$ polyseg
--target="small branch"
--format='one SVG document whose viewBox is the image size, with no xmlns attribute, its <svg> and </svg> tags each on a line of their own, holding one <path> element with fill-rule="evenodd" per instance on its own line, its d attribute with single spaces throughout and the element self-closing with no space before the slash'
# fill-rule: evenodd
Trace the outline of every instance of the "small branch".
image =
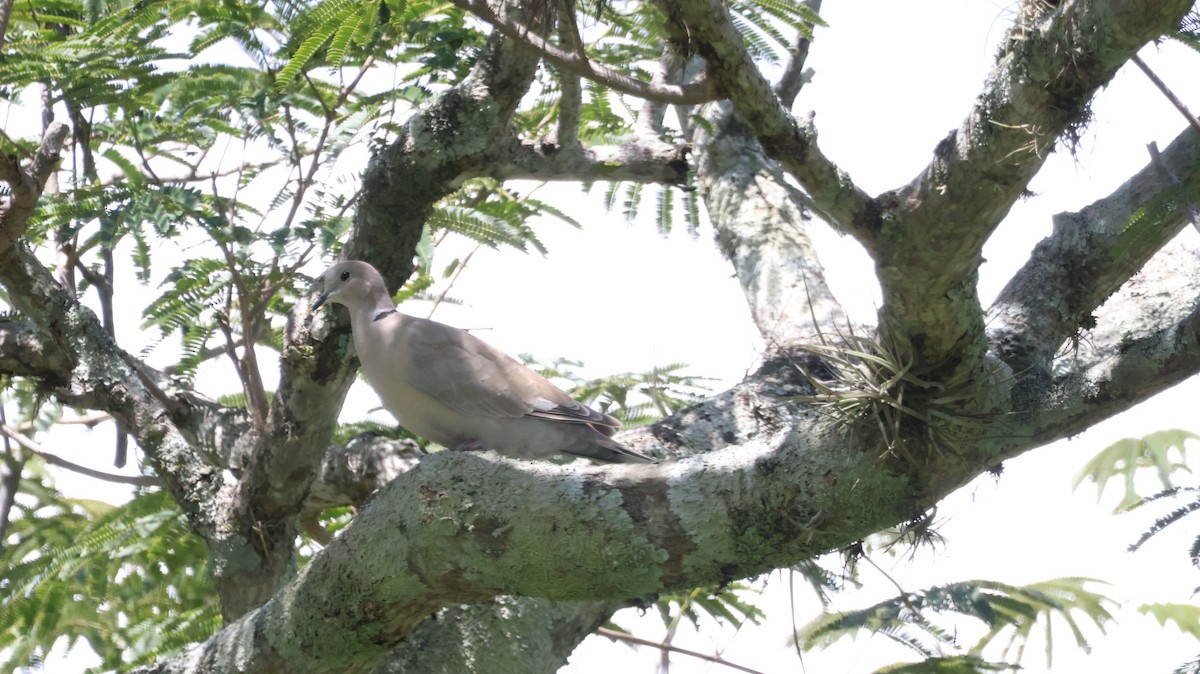
<svg viewBox="0 0 1200 674">
<path fill-rule="evenodd" d="M 835 229 L 852 235 L 874 255 L 879 247 L 880 205 L 855 184 L 847 173 L 822 153 L 817 143 L 816 129 L 811 119 L 797 120 L 783 105 L 773 88 L 756 65 L 723 0 L 659 0 L 654 4 L 665 13 L 674 32 L 687 34 L 706 64 L 706 74 L 753 133 L 767 156 L 775 160 L 794 177 L 811 197 L 811 208 Z"/>
<path fill-rule="evenodd" d="M 1200 120 L 1190 112 L 1186 106 L 1167 86 L 1148 66 L 1137 54 L 1134 54 L 1131 59 L 1134 64 L 1138 66 L 1147 77 L 1173 105 L 1184 117 L 1191 126 L 1200 131 Z"/>
<path fill-rule="evenodd" d="M 709 655 L 671 645 L 658 642 L 600 627 L 596 629 L 596 634 L 614 640 L 619 640 L 635 644 L 648 646 L 693 657 L 751 674 L 763 674 L 763 672 L 733 663 L 716 656 Z"/>
<path fill-rule="evenodd" d="M 558 103 L 558 117 L 555 132 L 555 140 L 559 147 L 573 148 L 579 145 L 578 132 L 582 117 L 582 89 L 579 74 L 560 68 L 561 93 Z M 575 22 L 574 2 L 570 0 L 562 0 L 563 9 L 558 24 L 560 39 L 568 48 L 578 53 L 584 53 L 583 45 Z"/>
<path fill-rule="evenodd" d="M 581 146 L 549 148 L 542 143 L 525 143 L 514 136 L 506 146 L 507 153 L 491 170 L 491 175 L 499 179 L 523 179 L 547 181 L 581 181 L 604 180 L 673 185 L 681 187 L 686 186 L 688 168 L 687 155 L 690 148 L 685 144 L 670 144 L 663 142 L 644 143 L 636 139 L 623 145 L 591 147 L 585 148 Z"/>
<path fill-rule="evenodd" d="M 692 84 L 683 86 L 673 85 L 658 85 L 647 83 L 625 75 L 593 62 L 580 54 L 569 53 L 531 32 L 527 28 L 498 15 L 484 0 L 451 0 L 452 4 L 477 16 L 492 25 L 498 32 L 535 50 L 547 61 L 619 92 L 654 101 L 677 104 L 696 104 L 717 100 L 721 97 L 709 81 L 703 78 Z"/>
<path fill-rule="evenodd" d="M 661 102 L 645 100 L 637 116 L 637 126 L 649 137 L 657 139 L 661 138 L 667 105 Z M 663 48 L 662 53 L 658 61 L 659 68 L 653 79 L 654 84 L 661 85 L 676 81 L 680 81 L 683 68 L 683 60 L 672 46 L 668 45 Z M 680 111 L 680 117 L 685 116 L 685 112 Z"/>
<path fill-rule="evenodd" d="M 91 477 L 113 483 L 141 486 L 161 486 L 162 482 L 158 478 L 150 476 L 127 476 L 108 473 L 88 468 L 61 458 L 47 451 L 39 444 L 5 423 L 0 423 L 0 433 L 14 441 L 27 450 L 43 458 L 47 463 Z"/>
<path fill-rule="evenodd" d="M 466 268 L 474 254 L 482 247 L 482 243 L 478 244 L 460 261 L 448 282 L 445 288 L 434 301 L 427 315 L 430 319 L 438 307 L 443 302 L 454 285 L 457 279 Z"/>
<path fill-rule="evenodd" d="M 1184 208 L 1150 208 L 1157 196 L 1172 188 L 1172 177 L 1183 183 L 1186 196 L 1200 191 L 1200 133 L 1186 127 L 1171 144 L 1115 191 L 1076 212 L 1061 213 L 1054 216 L 1052 234 L 1039 242 L 1021 269 L 1011 279 L 989 310 L 989 341 L 999 357 L 1017 372 L 1048 368 L 1059 346 L 1077 330 L 1081 323 L 1147 264 L 1187 223 L 1188 211 Z M 1126 227 L 1140 211 L 1144 214 L 1136 223 L 1141 235 L 1131 236 Z M 1080 281 L 1078 270 L 1088 270 L 1085 284 Z"/>
<path fill-rule="evenodd" d="M 812 77 L 812 71 L 804 68 L 811 42 L 803 33 L 797 35 L 796 43 L 784 73 L 775 87 L 776 93 L 785 106 L 790 108 L 803 85 Z M 803 0 L 802 4 L 816 13 L 820 10 L 821 0 Z"/>
<path fill-rule="evenodd" d="M 91 429 L 102 423 L 114 420 L 111 414 L 105 413 L 95 413 L 77 417 L 60 417 L 53 422 L 55 426 L 66 425 L 81 425 Z M 17 425 L 16 429 L 22 433 L 28 433 L 36 429 L 32 421 L 27 421 Z"/>
<path fill-rule="evenodd" d="M 0 554 L 4 549 L 4 542 L 7 537 L 7 531 L 10 520 L 12 508 L 15 504 L 15 498 L 20 486 L 22 470 L 26 462 L 26 457 L 12 447 L 8 435 L 3 435 L 3 442 L 4 451 L 0 461 Z M 7 424 L 7 419 L 3 404 L 0 404 L 0 424 Z"/>
<path fill-rule="evenodd" d="M 28 225 L 28 219 L 39 199 L 47 180 L 58 164 L 60 151 L 68 133 L 68 127 L 64 124 L 55 122 L 50 124 L 28 168 L 22 169 L 15 156 L 0 153 L 0 175 L 10 186 L 12 192 L 7 202 L 0 204 L 0 253 L 11 247 L 24 232 Z"/>
</svg>

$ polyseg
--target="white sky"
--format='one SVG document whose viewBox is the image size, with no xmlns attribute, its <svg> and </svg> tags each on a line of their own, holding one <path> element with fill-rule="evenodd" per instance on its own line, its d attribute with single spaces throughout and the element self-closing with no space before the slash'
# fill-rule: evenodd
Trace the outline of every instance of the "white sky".
<svg viewBox="0 0 1200 674">
<path fill-rule="evenodd" d="M 485 331 L 480 335 L 508 352 L 583 360 L 590 374 L 646 369 L 655 364 L 688 362 L 694 373 L 717 378 L 716 390 L 738 380 L 754 365 L 760 343 L 731 272 L 706 232 L 696 241 L 681 232 L 660 239 L 648 223 L 626 224 L 618 213 L 603 213 L 595 195 L 582 200 L 572 188 L 545 188 L 537 196 L 559 201 L 586 224 L 582 232 L 551 222 L 539 234 L 551 250 L 548 258 L 481 251 L 453 291 L 470 304 L 438 308 L 438 320 Z M 1113 583 L 1108 592 L 1134 606 L 1147 601 L 1186 602 L 1198 581 L 1184 554 L 1197 525 L 1184 522 L 1136 556 L 1123 551 L 1151 521 L 1150 513 L 1113 517 L 1088 488 L 1072 494 L 1071 479 L 1086 460 L 1115 440 L 1175 426 L 1200 431 L 1191 418 L 1199 391 L 1194 380 L 1067 442 L 1056 443 L 1009 462 L 1000 481 L 984 476 L 944 501 L 937 511 L 948 546 L 913 563 L 880 556 L 874 560 L 908 590 L 977 577 L 1020 584 L 1066 575 L 1087 575 Z M 808 63 L 817 73 L 796 102 L 797 113 L 815 110 L 822 149 L 871 194 L 906 183 L 926 164 L 936 143 L 960 124 L 981 87 L 1008 22 L 1011 6 L 967 0 L 851 0 L 827 3 L 822 13 L 832 27 L 820 30 Z M 1145 144 L 1156 140 L 1163 148 L 1185 125 L 1182 119 L 1133 66 L 1125 68 L 1094 105 L 1095 115 L 1076 157 L 1055 154 L 1031 186 L 1041 197 L 1020 203 L 986 249 L 980 290 L 986 304 L 1021 264 L 1034 243 L 1049 233 L 1051 213 L 1077 209 L 1111 190 L 1147 161 Z M 1167 672 L 1200 651 L 1200 646 L 1128 608 L 1106 638 L 1089 631 L 1095 649 L 1090 656 L 1072 647 L 1064 625 L 1057 625 L 1056 672 Z M 675 643 L 704 652 L 723 651 L 731 661 L 766 672 L 802 671 L 786 637 L 791 628 L 786 577 L 770 576 L 761 600 L 770 617 L 764 626 L 739 630 L 681 627 Z M 818 237 L 829 278 L 857 321 L 872 322 L 878 291 L 861 281 L 871 277 L 871 266 L 849 238 Z M 659 653 L 648 648 L 633 649 L 593 636 L 574 654 L 563 674 L 655 671 Z M 908 656 L 879 637 L 804 656 L 807 673 L 861 673 Z M 1141 56 L 1195 109 L 1200 109 L 1200 78 L 1194 77 L 1200 56 L 1174 44 L 1144 49 Z M 73 460 L 107 470 L 112 460 L 110 431 L 80 443 L 64 438 L 50 448 Z M 860 607 L 896 593 L 887 580 L 864 567 L 865 590 L 835 597 L 837 609 Z M 616 622 L 647 638 L 660 638 L 664 629 L 657 616 L 623 612 Z M 733 671 L 678 655 L 671 658 L 674 674 Z M 349 400 L 344 414 L 355 417 L 378 403 L 370 389 L 360 386 Z M 797 621 L 802 625 L 820 610 L 809 592 L 797 586 Z M 200 389 L 215 395 L 229 391 L 227 374 L 198 381 Z M 1041 645 L 1029 645 L 1025 672 L 1044 672 Z M 82 496 L 108 493 L 93 482 L 70 481 Z M 76 662 L 47 670 L 69 673 L 83 667 Z M 141 318 L 135 313 L 118 325 L 137 326 Z M 91 445 L 87 456 L 68 448 Z M 1190 228 L 1181 237 L 1200 237 Z"/>
</svg>

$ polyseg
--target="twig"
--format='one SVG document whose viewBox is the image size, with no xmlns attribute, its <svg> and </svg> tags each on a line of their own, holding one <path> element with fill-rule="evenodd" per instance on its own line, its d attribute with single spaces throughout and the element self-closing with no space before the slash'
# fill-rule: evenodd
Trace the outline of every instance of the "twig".
<svg viewBox="0 0 1200 674">
<path fill-rule="evenodd" d="M 428 313 L 426 318 L 431 318 L 438 307 L 445 299 L 455 283 L 460 274 L 464 271 L 474 254 L 479 250 L 482 244 L 476 244 L 475 248 L 470 251 L 457 265 L 445 289 L 438 295 Z"/>
<path fill-rule="evenodd" d="M 109 482 L 139 486 L 159 486 L 163 483 L 157 478 L 152 476 L 127 476 L 108 473 L 85 467 L 62 458 L 49 452 L 36 442 L 5 423 L 0 423 L 0 433 L 11 439 L 24 448 L 43 458 L 46 462 L 84 475 Z"/>
<path fill-rule="evenodd" d="M 580 54 L 567 52 L 530 31 L 525 27 L 499 15 L 485 0 L 451 0 L 452 4 L 474 14 L 488 23 L 505 36 L 522 43 L 540 53 L 545 60 L 619 92 L 645 99 L 677 104 L 699 104 L 721 98 L 708 79 L 702 78 L 688 85 L 658 85 L 641 81 L 595 63 Z"/>
<path fill-rule="evenodd" d="M 44 134 L 42 142 L 27 169 L 22 169 L 16 157 L 0 153 L 0 176 L 11 186 L 11 194 L 6 203 L 0 203 L 0 253 L 11 247 L 28 227 L 28 218 L 35 207 L 48 178 L 57 167 L 62 146 L 67 136 L 68 128 L 64 123 L 52 122 Z"/>
<path fill-rule="evenodd" d="M 82 425 L 91 429 L 101 423 L 108 421 L 112 421 L 113 417 L 107 413 L 94 413 L 77 417 L 62 417 L 54 421 L 54 425 Z M 27 433 L 35 429 L 34 423 L 31 420 L 18 424 L 17 428 L 18 432 Z"/>
<path fill-rule="evenodd" d="M 917 611 L 910 598 L 910 594 L 889 574 L 885 571 L 877 564 L 865 553 L 860 557 L 866 561 L 880 573 L 900 592 L 900 596 L 907 608 L 916 613 Z"/>
<path fill-rule="evenodd" d="M 760 671 L 732 663 L 719 657 L 705 654 L 675 646 L 669 645 L 601 627 L 596 630 L 596 634 L 615 640 L 625 641 L 631 643 L 653 647 L 690 656 L 751 674 L 765 674 Z"/>
<path fill-rule="evenodd" d="M 806 672 L 806 668 L 803 658 L 803 648 L 799 637 L 796 616 L 794 580 L 796 572 L 795 569 L 789 569 L 789 605 L 792 625 L 793 639 L 792 639 L 800 665 L 802 673 Z"/>
<path fill-rule="evenodd" d="M 1148 78 L 1185 118 L 1192 127 L 1200 132 L 1200 121 L 1189 110 L 1186 106 L 1167 86 L 1148 66 L 1137 54 L 1134 54 L 1131 59 L 1143 72 Z"/>
</svg>

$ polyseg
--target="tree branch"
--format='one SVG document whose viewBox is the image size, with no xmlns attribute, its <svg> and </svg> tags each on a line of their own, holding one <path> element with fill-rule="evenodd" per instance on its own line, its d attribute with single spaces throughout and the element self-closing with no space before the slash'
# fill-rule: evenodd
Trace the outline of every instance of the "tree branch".
<svg viewBox="0 0 1200 674">
<path fill-rule="evenodd" d="M 798 190 L 790 189 L 777 163 L 765 156 L 751 133 L 726 104 L 714 104 L 704 114 L 710 132 L 699 126 L 696 140 L 698 151 L 697 182 L 722 252 L 732 263 L 758 330 L 770 345 L 788 345 L 845 323 L 845 313 L 825 282 L 823 270 L 807 233 L 810 217 L 805 211 L 809 201 Z"/>
<path fill-rule="evenodd" d="M 816 140 L 816 131 L 810 118 L 799 122 L 785 109 L 772 87 L 755 65 L 722 0 L 660 0 L 657 4 L 667 17 L 671 27 L 681 39 L 694 46 L 706 62 L 706 72 L 723 96 L 731 101 L 735 111 L 752 130 L 767 156 L 776 161 L 798 180 L 811 198 L 814 211 L 833 226 L 854 236 L 870 251 L 874 249 L 881 224 L 878 209 L 873 199 L 855 185 L 849 176 L 821 153 Z"/>
<path fill-rule="evenodd" d="M 11 16 L 14 0 L 0 0 L 0 49 L 3 49 L 6 42 L 7 32 Z"/>
<path fill-rule="evenodd" d="M 0 423 L 0 433 L 14 441 L 21 446 L 44 459 L 47 463 L 100 480 L 113 483 L 140 486 L 161 486 L 161 480 L 151 476 L 130 476 L 108 473 L 88 468 L 62 458 L 48 451 L 38 443 L 4 423 Z"/>
<path fill-rule="evenodd" d="M 1113 193 L 1076 212 L 1055 215 L 1053 233 L 1037 245 L 1026 263 L 999 295 L 990 312 L 994 325 L 988 338 L 1002 359 L 1018 371 L 1033 369 L 1046 370 L 1053 355 L 1081 324 L 1088 324 L 1092 312 L 1145 265 L 1148 260 L 1190 223 L 1190 215 L 1183 205 L 1200 197 L 1200 131 L 1190 128 L 1181 133 L 1160 156 L 1160 162 L 1151 161 Z"/>
<path fill-rule="evenodd" d="M 345 443 L 330 447 L 322 460 L 319 472 L 305 501 L 305 511 L 318 512 L 327 508 L 348 505 L 361 506 L 371 494 L 417 464 L 425 453 L 416 442 L 409 440 L 395 440 L 364 433 Z"/>
<path fill-rule="evenodd" d="M 1182 236 L 1148 262 L 1142 270 L 1097 311 L 1097 328 L 1082 334 L 1076 347 L 1063 351 L 1053 379 L 1037 387 L 1027 385 L 1019 388 L 1029 433 L 1038 444 L 1070 436 L 1200 372 L 1200 246 Z"/>
<path fill-rule="evenodd" d="M 591 61 L 581 49 L 578 53 L 567 52 L 527 28 L 500 15 L 484 0 L 451 0 L 454 5 L 477 16 L 490 24 L 501 34 L 532 49 L 552 64 L 603 85 L 613 90 L 647 100 L 665 103 L 682 104 L 696 104 L 715 100 L 720 97 L 707 80 L 703 79 L 687 86 L 643 82 Z"/>
<path fill-rule="evenodd" d="M 69 130 L 65 124 L 53 122 L 48 127 L 28 169 L 23 169 L 15 156 L 0 154 L 0 176 L 10 185 L 11 194 L 5 202 L 0 204 L 0 255 L 12 247 L 28 226 L 28 217 L 36 206 L 47 181 L 58 165 L 59 155 Z"/>
<path fill-rule="evenodd" d="M 585 147 L 579 145 L 563 146 L 524 142 L 513 136 L 501 161 L 491 169 L 491 176 L 501 179 L 525 179 L 555 181 L 626 181 L 681 186 L 687 185 L 687 155 L 689 148 L 685 145 L 672 145 L 665 143 L 644 144 L 636 140 L 617 146 Z"/>
<path fill-rule="evenodd" d="M 812 71 L 804 69 L 811 43 L 809 39 L 802 34 L 797 34 L 796 43 L 783 74 L 775 88 L 776 93 L 786 108 L 791 107 L 804 84 L 811 78 Z M 802 0 L 802 4 L 806 6 L 814 12 L 819 12 L 821 5 L 821 0 Z M 809 29 L 816 29 L 811 24 Z"/>
<path fill-rule="evenodd" d="M 618 602 L 557 602 L 544 599 L 502 596 L 490 602 L 448 607 L 422 623 L 373 670 L 371 674 L 395 674 L 423 672 L 470 672 L 474 674 L 501 674 L 551 672 L 559 670 L 577 645 L 606 621 L 611 614 L 625 605 Z"/>
<path fill-rule="evenodd" d="M 55 342 L 39 330 L 36 325 L 28 321 L 0 321 L 0 374 L 36 378 L 51 383 L 65 383 L 70 376 L 73 364 L 69 355 Z"/>
<path fill-rule="evenodd" d="M 560 93 L 558 100 L 558 113 L 553 136 L 555 144 L 561 148 L 574 149 L 579 146 L 578 134 L 582 116 L 583 94 L 580 75 L 560 67 L 559 71 Z M 557 27 L 561 42 L 573 53 L 584 53 L 584 47 L 577 27 L 574 0 L 558 0 L 560 6 Z"/>
<path fill-rule="evenodd" d="M 1019 198 L 1056 143 L 1076 135 L 1088 119 L 1091 98 L 1142 45 L 1174 29 L 1192 4 L 1191 0 L 1158 0 L 1150 3 L 1127 0 L 1072 0 L 1060 3 L 1035 24 L 1018 26 L 1020 33 L 1012 33 L 974 107 L 960 128 L 936 146 L 932 162 L 909 185 L 880 197 L 888 235 L 875 256 L 884 297 L 880 327 L 917 345 L 918 362 L 928 365 L 947 364 L 967 370 L 979 367 L 985 350 L 982 319 L 976 293 L 977 273 L 983 244 Z"/>
</svg>

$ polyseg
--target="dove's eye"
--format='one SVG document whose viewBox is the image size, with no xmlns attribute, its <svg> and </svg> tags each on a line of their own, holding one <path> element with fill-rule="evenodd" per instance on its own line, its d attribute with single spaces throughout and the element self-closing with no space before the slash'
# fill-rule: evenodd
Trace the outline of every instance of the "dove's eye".
<svg viewBox="0 0 1200 674">
<path fill-rule="evenodd" d="M 350 272 L 346 271 L 343 271 L 340 275 L 340 279 L 343 281 L 347 281 L 350 277 L 351 276 Z"/>
</svg>

